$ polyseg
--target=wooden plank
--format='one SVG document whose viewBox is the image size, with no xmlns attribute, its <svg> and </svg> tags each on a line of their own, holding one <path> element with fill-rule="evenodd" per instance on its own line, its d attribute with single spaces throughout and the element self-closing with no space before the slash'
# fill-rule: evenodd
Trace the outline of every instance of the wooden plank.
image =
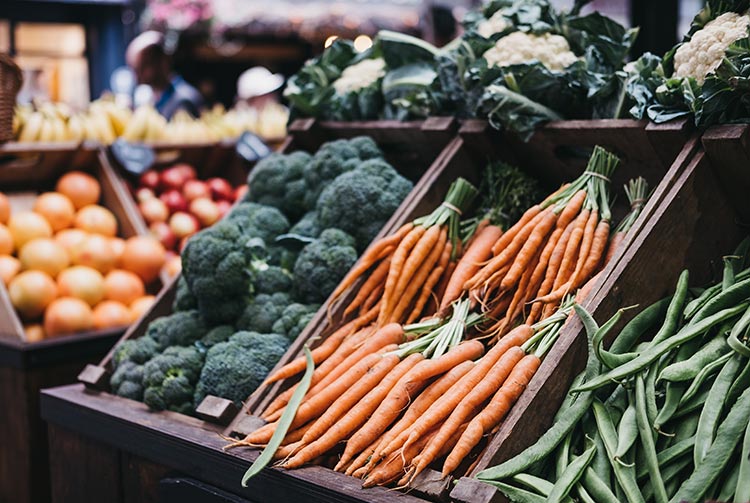
<svg viewBox="0 0 750 503">
<path fill-rule="evenodd" d="M 120 469 L 120 482 L 122 489 L 122 503 L 158 503 L 162 502 L 159 492 L 159 481 L 167 476 L 171 469 L 165 466 L 125 451 L 119 451 Z"/>
<path fill-rule="evenodd" d="M 728 197 L 735 206 L 743 220 L 747 222 L 750 217 L 750 207 L 746 206 L 747 195 L 750 188 L 750 173 L 747 168 L 750 163 L 750 128 L 745 124 L 715 126 L 708 129 L 702 137 L 702 142 L 706 152 Z"/>
</svg>

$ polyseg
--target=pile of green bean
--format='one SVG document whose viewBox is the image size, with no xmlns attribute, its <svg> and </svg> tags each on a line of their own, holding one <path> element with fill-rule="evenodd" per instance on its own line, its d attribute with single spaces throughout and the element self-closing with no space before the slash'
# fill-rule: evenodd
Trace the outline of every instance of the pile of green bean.
<svg viewBox="0 0 750 503">
<path fill-rule="evenodd" d="M 529 503 L 581 501 L 585 503 L 652 502 L 667 503 L 715 501 L 740 503 L 750 501 L 750 320 L 750 270 L 745 260 L 750 242 L 743 242 L 736 255 L 725 259 L 723 282 L 703 290 L 688 289 L 688 271 L 681 274 L 673 295 L 646 308 L 625 325 L 607 351 L 601 343 L 622 317 L 622 310 L 600 327 L 581 306 L 575 306 L 588 334 L 589 356 L 585 371 L 577 376 L 550 428 L 535 444 L 506 462 L 478 473 L 477 478 L 498 488 L 513 502 Z"/>
</svg>

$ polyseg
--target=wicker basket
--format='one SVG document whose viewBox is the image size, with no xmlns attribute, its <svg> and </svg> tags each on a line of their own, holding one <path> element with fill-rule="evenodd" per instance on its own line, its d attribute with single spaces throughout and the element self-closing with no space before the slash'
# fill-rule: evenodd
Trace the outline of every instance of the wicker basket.
<svg viewBox="0 0 750 503">
<path fill-rule="evenodd" d="M 13 139 L 12 123 L 13 119 L 16 96 L 22 84 L 22 74 L 20 69 L 8 54 L 0 54 L 0 143 L 4 143 Z"/>
</svg>

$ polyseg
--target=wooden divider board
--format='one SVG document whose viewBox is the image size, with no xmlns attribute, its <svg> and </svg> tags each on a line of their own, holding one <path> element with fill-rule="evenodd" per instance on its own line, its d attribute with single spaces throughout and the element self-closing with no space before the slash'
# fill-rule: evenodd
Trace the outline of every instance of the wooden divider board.
<svg viewBox="0 0 750 503">
<path fill-rule="evenodd" d="M 598 294 L 583 305 L 601 325 L 621 307 L 636 305 L 647 306 L 672 292 L 681 271 L 687 267 L 691 274 L 690 285 L 701 285 L 720 277 L 722 255 L 729 253 L 748 232 L 737 224 L 734 203 L 723 190 L 714 170 L 721 168 L 711 164 L 704 151 L 699 151 L 675 172 L 666 193 L 640 231 L 633 235 Z M 564 330 L 558 343 L 550 352 L 519 402 L 503 424 L 491 445 L 495 450 L 494 454 L 483 458 L 471 475 L 509 459 L 530 445 L 548 428 L 574 377 L 586 364 L 586 336 L 579 323 Z M 506 500 L 496 489 L 470 478 L 462 478 L 450 495 L 457 502 L 485 503 Z M 637 314 L 638 309 L 625 312 L 623 324 Z"/>
</svg>

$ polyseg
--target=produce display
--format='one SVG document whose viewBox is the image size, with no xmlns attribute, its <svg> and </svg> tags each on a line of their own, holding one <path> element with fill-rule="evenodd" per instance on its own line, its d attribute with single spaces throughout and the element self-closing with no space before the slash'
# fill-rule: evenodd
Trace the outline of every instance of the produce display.
<svg viewBox="0 0 750 503">
<path fill-rule="evenodd" d="M 586 295 L 586 287 L 607 260 L 607 249 L 617 248 L 619 239 L 610 239 L 609 179 L 620 159 L 596 146 L 583 173 L 541 201 L 539 185 L 516 168 L 500 163 L 490 163 L 479 190 L 460 177 L 450 186 L 444 200 L 432 213 L 409 223 L 373 244 L 332 293 L 331 300 L 349 298 L 344 319 L 331 325 L 332 332 L 316 349 L 276 370 L 265 383 L 295 378 L 293 385 L 275 396 L 260 415 L 268 423 L 230 446 L 265 446 L 281 467 L 291 469 L 315 462 L 363 479 L 363 487 L 394 483 L 403 488 L 428 467 L 439 462 L 443 478 L 459 470 L 483 438 L 498 426 L 532 378 L 545 354 L 554 344 L 572 306 L 572 294 Z M 644 180 L 630 183 L 627 192 L 633 203 L 632 212 L 614 234 L 626 234 L 640 212 L 648 193 Z M 467 218 L 474 200 L 481 193 L 477 216 Z M 257 460 L 242 483 L 260 470 Z M 301 380 L 294 377 L 306 370 Z"/>
<path fill-rule="evenodd" d="M 11 209 L 12 198 L 0 193 L 0 278 L 7 289 L 10 301 L 23 322 L 27 341 L 31 342 L 78 332 L 124 327 L 137 320 L 150 306 L 155 297 L 147 294 L 158 281 L 158 275 L 165 261 L 165 250 L 156 239 L 140 236 L 124 239 L 118 236 L 118 223 L 114 213 L 99 204 L 101 188 L 97 180 L 87 173 L 71 170 L 58 180 L 53 191 L 37 195 L 28 210 Z"/>
<path fill-rule="evenodd" d="M 159 171 L 151 169 L 145 172 L 140 176 L 133 194 L 138 204 L 138 208 L 150 231 L 169 252 L 178 252 L 183 249 L 188 238 L 203 228 L 211 226 L 222 218 L 229 210 L 234 202 L 242 198 L 248 189 L 246 184 L 234 188 L 225 178 L 215 177 L 204 180 L 199 179 L 195 168 L 187 164 L 180 163 Z M 175 261 L 177 265 L 170 269 L 170 273 L 179 272 L 179 256 L 170 257 L 169 262 Z"/>
<path fill-rule="evenodd" d="M 273 154 L 257 164 L 248 177 L 249 189 L 223 220 L 191 237 L 182 252 L 183 275 L 178 282 L 173 314 L 151 321 L 143 337 L 122 342 L 114 352 L 111 388 L 117 395 L 144 401 L 151 409 L 169 409 L 190 415 L 207 394 L 242 402 L 256 389 L 326 299 L 411 190 L 413 184 L 388 164 L 374 141 L 366 136 L 324 143 L 315 153 Z"/>
<path fill-rule="evenodd" d="M 244 131 L 250 131 L 264 138 L 273 140 L 285 137 L 288 112 L 282 105 L 271 103 L 260 110 L 239 108 L 226 111 L 219 105 L 202 113 L 201 117 L 196 119 L 183 111 L 178 111 L 169 122 L 151 106 L 140 106 L 134 111 L 115 103 L 112 99 L 105 97 L 92 102 L 86 111 L 76 112 L 64 103 L 44 103 L 37 105 L 20 105 L 16 107 L 13 123 L 13 129 L 17 142 L 97 141 L 109 145 L 119 137 L 132 142 L 147 142 L 202 143 L 237 139 Z"/>
<path fill-rule="evenodd" d="M 749 239 L 725 260 L 722 282 L 703 289 L 689 288 L 688 270 L 682 273 L 672 295 L 643 309 L 619 331 L 608 350 L 602 345 L 622 316 L 622 309 L 600 327 L 582 307 L 574 308 L 584 323 L 588 337 L 588 360 L 585 370 L 576 377 L 551 427 L 536 443 L 508 461 L 478 473 L 477 478 L 498 488 L 512 501 L 565 501 L 572 498 L 600 502 L 634 501 L 647 502 L 750 501 L 750 349 L 748 341 L 750 286 L 748 263 Z"/>
<path fill-rule="evenodd" d="M 440 115 L 488 118 L 493 125 L 527 136 L 539 125 L 551 120 L 619 117 L 625 114 L 630 101 L 625 86 L 626 73 L 622 67 L 638 30 L 627 30 L 612 20 L 598 13 L 579 15 L 579 3 L 569 12 L 558 11 L 546 0 L 494 0 L 466 17 L 464 34 L 441 49 L 409 36 L 381 31 L 370 49 L 359 54 L 350 42 L 338 39 L 318 58 L 310 61 L 290 80 L 284 94 L 292 106 L 292 116 L 309 116 L 335 120 L 356 120 L 382 118 L 404 119 Z"/>
</svg>

